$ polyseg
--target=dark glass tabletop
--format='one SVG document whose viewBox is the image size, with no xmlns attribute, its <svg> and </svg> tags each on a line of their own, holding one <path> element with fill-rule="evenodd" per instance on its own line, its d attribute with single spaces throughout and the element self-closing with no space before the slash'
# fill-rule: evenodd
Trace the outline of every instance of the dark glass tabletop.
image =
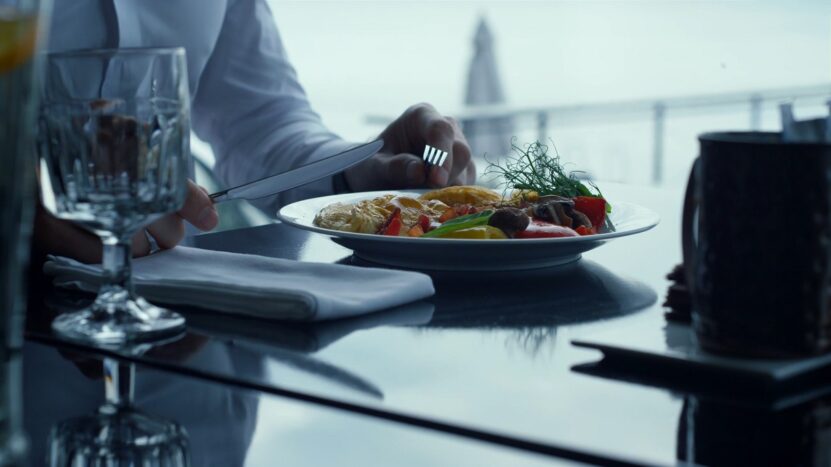
<svg viewBox="0 0 831 467">
<path fill-rule="evenodd" d="M 272 466 L 277 464 L 301 467 L 326 465 L 467 466 L 537 466 L 568 465 L 557 459 L 418 429 L 407 425 L 375 420 L 350 413 L 323 408 L 236 387 L 173 374 L 139 366 L 136 372 L 135 405 L 140 412 L 162 420 L 179 424 L 186 432 L 187 449 L 193 466 Z M 104 385 L 101 378 L 101 361 L 92 354 L 62 351 L 35 343 L 24 345 L 24 424 L 29 446 L 28 465 L 44 465 L 51 446 L 50 434 L 58 423 L 93 414 L 104 401 Z M 261 365 L 258 358 L 230 358 L 231 364 L 240 368 Z"/>
<path fill-rule="evenodd" d="M 625 462 L 669 465 L 683 457 L 688 401 L 683 393 L 573 371 L 575 366 L 600 359 L 600 352 L 573 346 L 570 341 L 610 330 L 637 332 L 646 325 L 661 329 L 665 324 L 661 302 L 668 283 L 664 276 L 680 261 L 679 223 L 682 191 L 609 184 L 604 190 L 607 197 L 647 206 L 660 214 L 662 221 L 654 230 L 615 240 L 587 254 L 577 263 L 554 269 L 497 273 L 431 273 L 438 293 L 431 299 L 395 309 L 356 318 L 311 324 L 279 323 L 185 309 L 189 333 L 182 340 L 140 355 L 114 354 L 151 368 L 214 381 L 423 428 L 571 460 L 595 462 Z M 195 247 L 304 260 L 363 265 L 325 236 L 303 232 L 278 223 L 250 229 L 197 236 L 190 240 Z M 60 341 L 47 329 L 50 315 L 73 306 L 62 291 L 47 292 L 40 319 L 30 320 L 28 339 L 66 348 L 103 353 L 107 352 Z"/>
</svg>

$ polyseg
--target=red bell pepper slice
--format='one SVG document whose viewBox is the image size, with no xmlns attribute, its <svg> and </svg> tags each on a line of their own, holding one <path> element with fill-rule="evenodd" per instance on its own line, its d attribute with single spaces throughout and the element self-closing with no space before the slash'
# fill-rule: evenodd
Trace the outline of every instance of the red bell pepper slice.
<svg viewBox="0 0 831 467">
<path fill-rule="evenodd" d="M 423 232 L 427 232 L 432 229 L 431 228 L 431 220 L 428 216 L 424 214 L 420 214 L 418 220 L 418 226 L 419 224 Z"/>
<path fill-rule="evenodd" d="M 477 213 L 478 211 L 476 207 L 468 204 L 462 204 L 458 205 L 455 205 L 453 208 L 457 217 Z"/>
<path fill-rule="evenodd" d="M 575 204 L 573 208 L 587 216 L 595 230 L 599 230 L 605 222 L 606 210 L 606 203 L 605 199 L 599 197 L 580 196 L 573 198 Z"/>
<path fill-rule="evenodd" d="M 574 229 L 578 234 L 582 236 L 587 235 L 592 235 L 596 233 L 595 229 L 592 227 L 586 227 L 588 226 L 581 225 Z"/>
<path fill-rule="evenodd" d="M 402 224 L 401 216 L 401 212 L 400 208 L 395 208 L 395 209 L 386 221 L 379 227 L 378 232 L 381 235 L 398 236 L 400 232 Z"/>
</svg>

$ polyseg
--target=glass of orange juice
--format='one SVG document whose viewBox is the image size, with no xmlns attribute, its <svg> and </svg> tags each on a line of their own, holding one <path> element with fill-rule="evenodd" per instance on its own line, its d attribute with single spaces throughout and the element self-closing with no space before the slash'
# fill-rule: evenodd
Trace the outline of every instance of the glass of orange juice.
<svg viewBox="0 0 831 467">
<path fill-rule="evenodd" d="M 0 465 L 22 465 L 25 448 L 25 439 L 22 435 L 20 405 L 21 386 L 20 350 L 22 343 L 24 308 L 24 276 L 29 254 L 29 239 L 35 202 L 34 194 L 35 160 L 34 142 L 36 117 L 35 54 L 40 38 L 40 23 L 47 8 L 43 0 L 0 0 L 0 202 L 2 206 L 0 210 Z"/>
</svg>

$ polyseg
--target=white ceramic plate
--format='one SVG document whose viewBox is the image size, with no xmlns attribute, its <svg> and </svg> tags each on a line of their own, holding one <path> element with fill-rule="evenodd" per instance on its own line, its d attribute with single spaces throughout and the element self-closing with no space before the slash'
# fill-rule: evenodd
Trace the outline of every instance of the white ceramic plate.
<svg viewBox="0 0 831 467">
<path fill-rule="evenodd" d="M 628 236 L 648 230 L 658 224 L 659 216 L 649 209 L 630 203 L 614 202 L 610 218 L 617 231 L 587 236 L 534 239 L 502 239 L 484 240 L 399 237 L 347 232 L 317 227 L 313 222 L 317 213 L 326 206 L 336 202 L 351 203 L 392 193 L 416 197 L 425 191 L 411 190 L 407 191 L 383 191 L 342 194 L 304 200 L 285 206 L 279 211 L 278 216 L 282 221 L 298 228 L 331 236 L 333 241 L 352 250 L 357 257 L 371 262 L 407 268 L 438 270 L 510 270 L 540 268 L 570 263 L 580 258 L 581 253 L 591 250 L 614 238 Z"/>
</svg>

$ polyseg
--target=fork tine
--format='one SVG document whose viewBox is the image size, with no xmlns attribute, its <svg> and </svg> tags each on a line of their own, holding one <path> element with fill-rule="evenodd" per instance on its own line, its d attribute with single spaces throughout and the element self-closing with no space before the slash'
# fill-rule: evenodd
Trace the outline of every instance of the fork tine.
<svg viewBox="0 0 831 467">
<path fill-rule="evenodd" d="M 435 165 L 439 166 L 443 165 L 449 153 L 438 148 L 429 145 L 425 145 L 424 151 L 422 157 L 425 163 L 429 165 Z"/>
</svg>

